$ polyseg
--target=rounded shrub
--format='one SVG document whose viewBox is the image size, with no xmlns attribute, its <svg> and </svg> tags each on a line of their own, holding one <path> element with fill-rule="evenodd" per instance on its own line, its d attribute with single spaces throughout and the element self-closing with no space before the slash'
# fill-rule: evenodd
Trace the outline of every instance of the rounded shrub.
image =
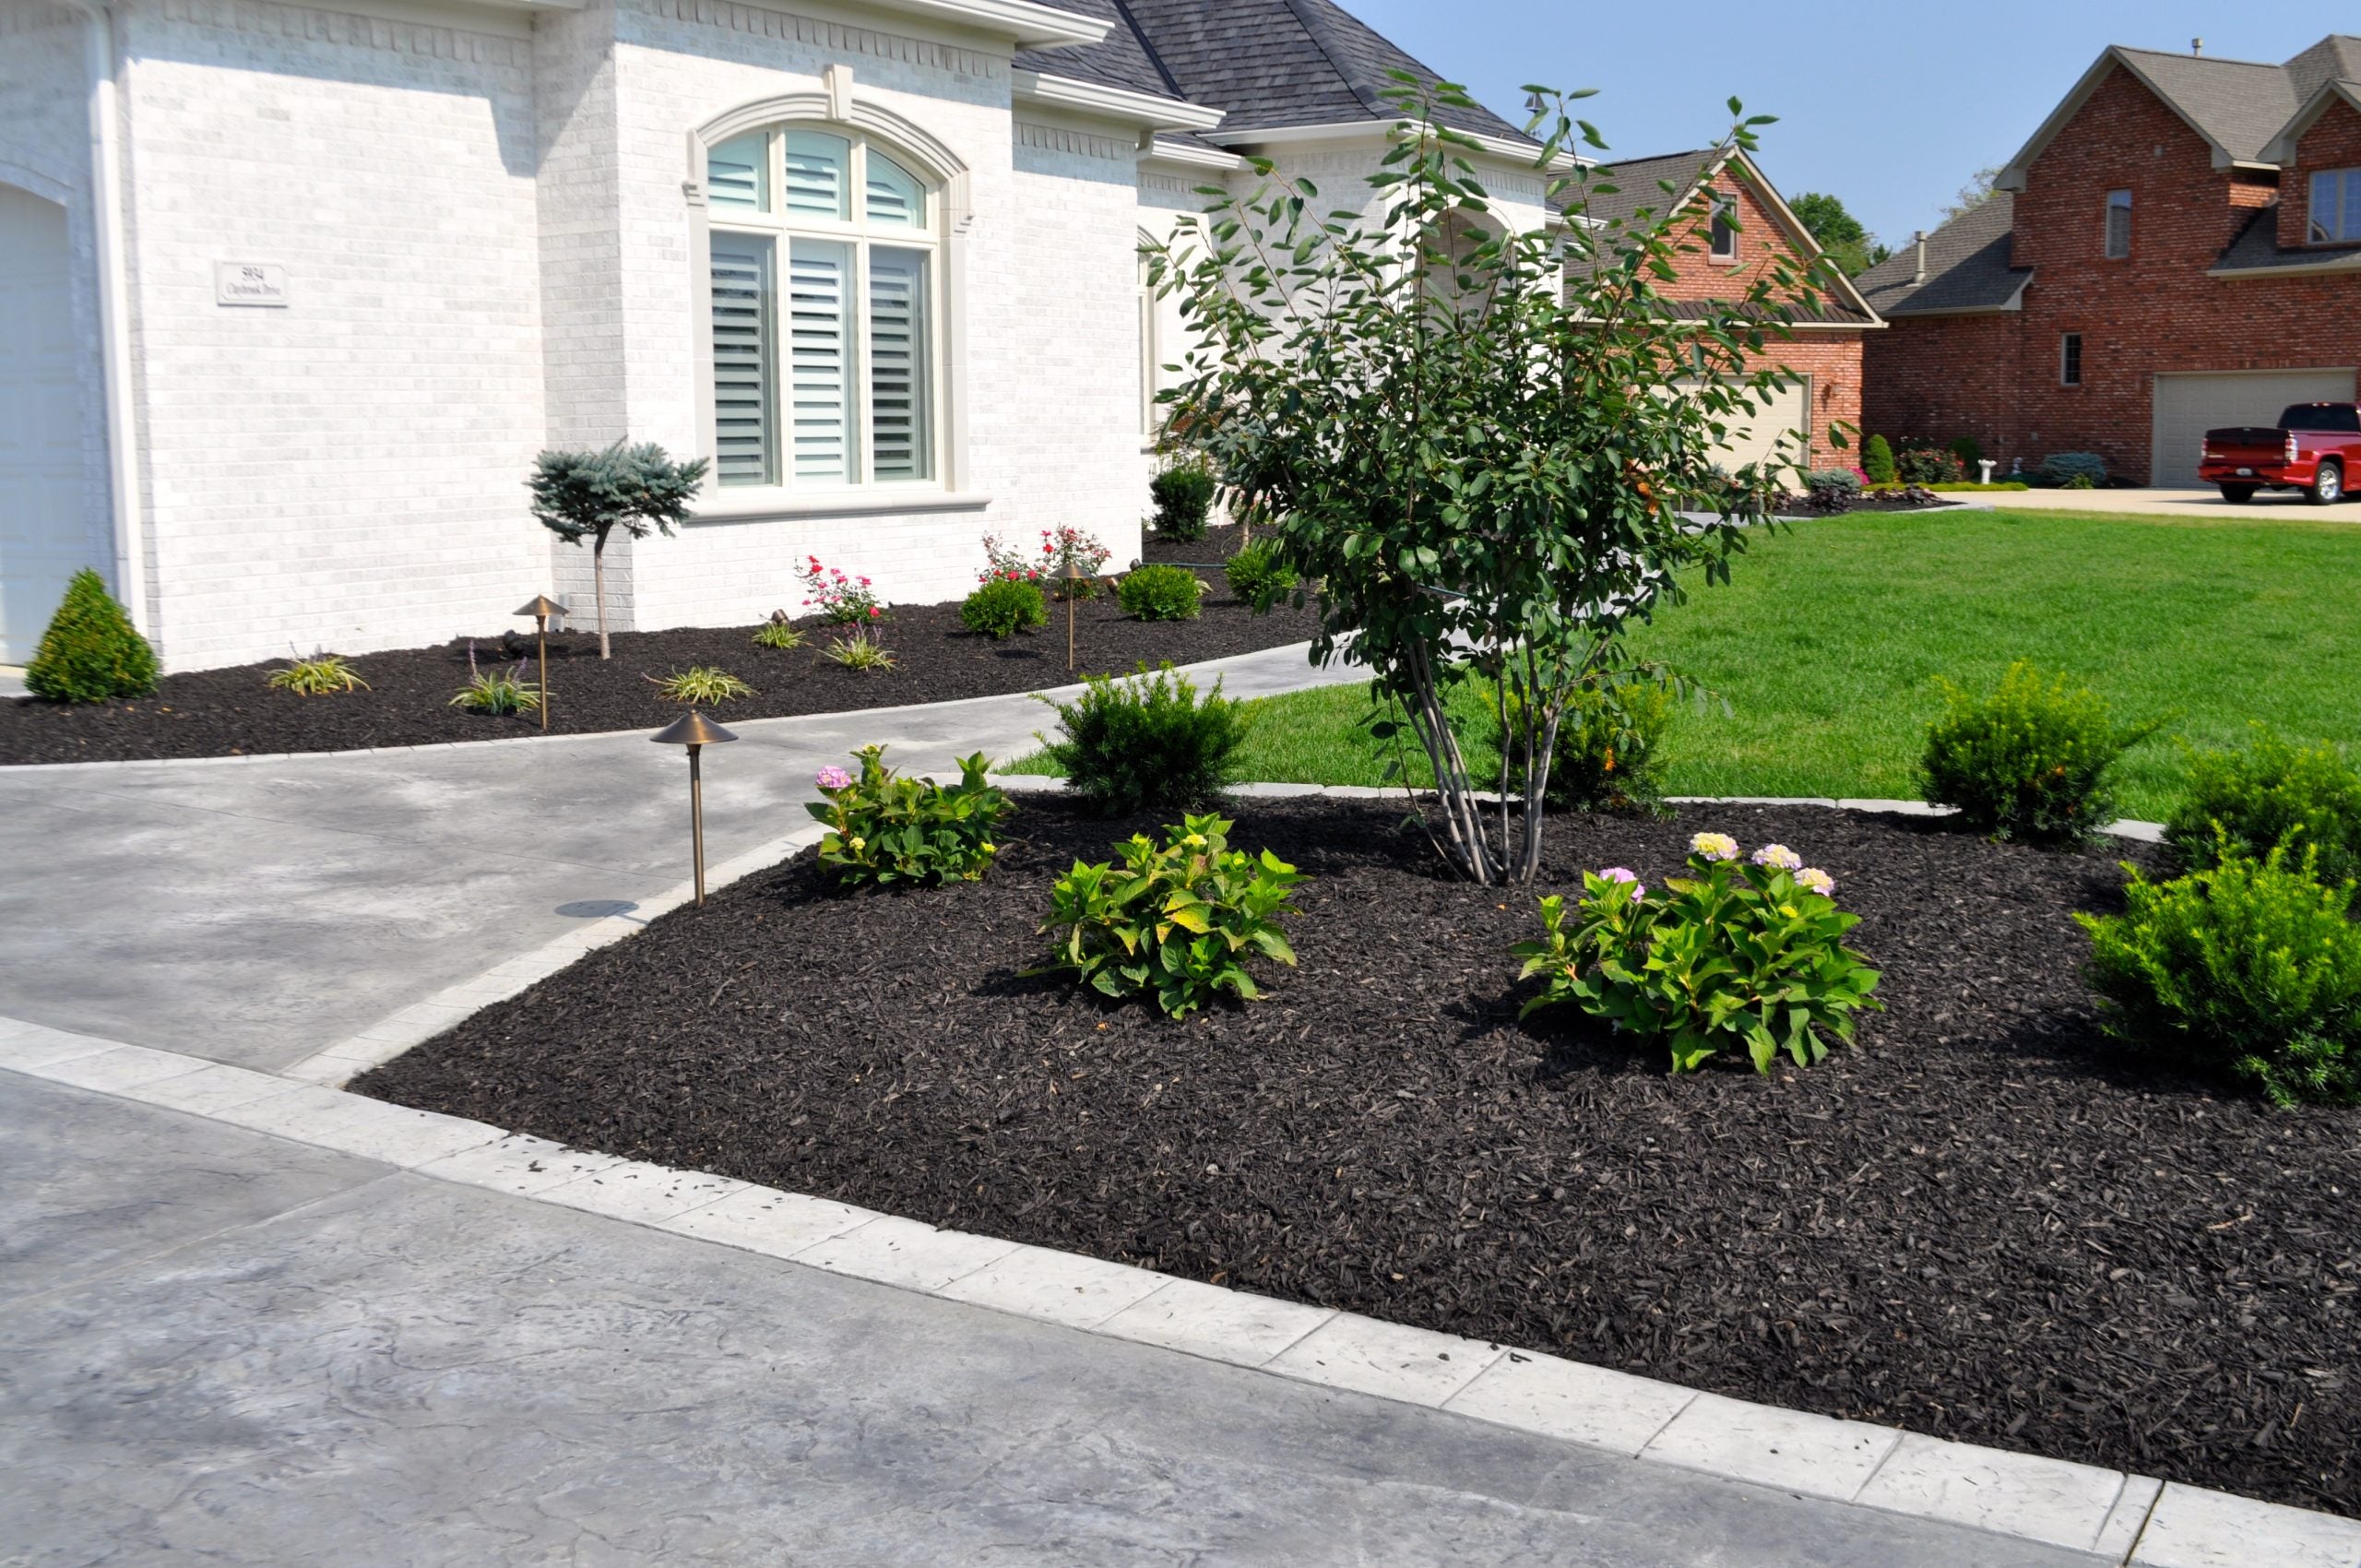
<svg viewBox="0 0 2361 1568">
<path fill-rule="evenodd" d="M 86 568 L 75 574 L 26 671 L 26 688 L 36 697 L 62 703 L 91 703 L 146 695 L 154 690 L 160 672 L 153 648 L 135 628 L 125 608 L 111 595 L 96 571 Z"/>
<path fill-rule="evenodd" d="M 2105 459 L 2096 454 L 2082 452 L 2053 453 L 2043 459 L 2038 469 L 2040 477 L 2049 484 L 2060 488 L 2090 489 L 2105 487 L 2109 473 Z"/>
<path fill-rule="evenodd" d="M 1664 740 L 1675 712 L 1676 693 L 1664 683 L 1641 678 L 1601 681 L 1575 689 L 1560 719 L 1545 792 L 1546 804 L 1557 810 L 1631 814 L 1660 814 L 1663 811 Z"/>
<path fill-rule="evenodd" d="M 1210 469 L 1196 462 L 1182 462 L 1157 473 L 1151 481 L 1151 495 L 1155 507 L 1153 525 L 1158 538 L 1186 541 L 1204 539 L 1217 485 Z"/>
<path fill-rule="evenodd" d="M 2320 875 L 2332 883 L 2361 875 L 2361 777 L 2331 745 L 2296 748 L 2259 722 L 2246 749 L 2191 751 L 2188 760 L 2189 792 L 2167 826 L 2167 837 L 2189 866 L 2201 868 L 2215 864 L 2224 847 L 2255 857 L 2284 845 L 2295 855 L 2315 850 Z"/>
<path fill-rule="evenodd" d="M 2355 885 L 2321 885 L 2312 849 L 2292 867 L 2283 848 L 2257 861 L 2225 841 L 2213 867 L 2157 885 L 2133 874 L 2122 916 L 2075 915 L 2094 941 L 2088 976 L 2104 1002 L 2106 1031 L 2129 1044 L 2165 1052 L 2191 1065 L 2257 1084 L 2276 1103 L 2355 1100 L 2361 1090 L 2361 928 L 2349 918 Z"/>
<path fill-rule="evenodd" d="M 1224 574 L 1232 595 L 1257 614 L 1267 612 L 1297 587 L 1298 576 L 1281 558 L 1276 541 L 1265 540 L 1241 548 L 1224 564 Z"/>
<path fill-rule="evenodd" d="M 1887 438 L 1880 434 L 1871 434 L 1863 447 L 1863 469 L 1870 484 L 1885 485 L 1897 482 L 1898 477 L 1892 447 Z"/>
<path fill-rule="evenodd" d="M 1118 600 L 1124 611 L 1143 621 L 1175 621 L 1198 618 L 1204 585 L 1188 569 L 1175 565 L 1160 564 L 1141 567 L 1125 576 L 1118 586 Z"/>
<path fill-rule="evenodd" d="M 988 581 L 970 593 L 962 603 L 960 613 L 963 625 L 970 632 L 996 640 L 1003 640 L 1021 631 L 1041 627 L 1050 620 L 1047 602 L 1040 588 L 1029 580 L 1002 577 Z"/>
<path fill-rule="evenodd" d="M 2103 698 L 2087 690 L 2070 688 L 2063 674 L 2047 682 L 2030 663 L 2012 663 L 1995 692 L 1983 696 L 1941 680 L 1947 709 L 1928 729 L 1921 767 L 1928 802 L 1957 807 L 1967 826 L 1996 837 L 2052 844 L 2082 842 L 2112 817 L 2114 802 L 2106 777 L 2125 750 L 2153 732 L 2154 726 L 2126 731 L 2113 724 Z"/>
<path fill-rule="evenodd" d="M 1195 684 L 1167 663 L 1152 673 L 1144 663 L 1133 677 L 1093 677 L 1080 696 L 1066 704 L 1041 697 L 1059 716 L 1061 737 L 1046 743 L 1046 754 L 1067 778 L 1070 790 L 1107 814 L 1119 815 L 1151 807 L 1186 807 L 1203 801 L 1228 783 L 1248 726 L 1240 704 L 1222 696 L 1220 682 L 1200 701 Z"/>
</svg>

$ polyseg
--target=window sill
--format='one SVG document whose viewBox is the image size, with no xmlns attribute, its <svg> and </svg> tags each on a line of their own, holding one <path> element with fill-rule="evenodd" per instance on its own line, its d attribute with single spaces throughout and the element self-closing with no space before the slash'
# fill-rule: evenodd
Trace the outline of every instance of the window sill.
<svg viewBox="0 0 2361 1568">
<path fill-rule="evenodd" d="M 934 487 L 914 486 L 908 489 L 877 488 L 834 493 L 793 493 L 774 489 L 751 487 L 718 489 L 709 500 L 699 503 L 687 520 L 694 525 L 932 512 L 979 511 L 991 505 L 991 496 L 973 493 L 952 493 Z"/>
</svg>

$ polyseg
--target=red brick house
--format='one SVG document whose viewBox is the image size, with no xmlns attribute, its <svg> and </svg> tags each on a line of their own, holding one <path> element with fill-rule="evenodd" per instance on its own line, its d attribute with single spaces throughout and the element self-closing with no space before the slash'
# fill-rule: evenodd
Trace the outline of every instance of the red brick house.
<svg viewBox="0 0 2361 1568">
<path fill-rule="evenodd" d="M 2200 435 L 2209 426 L 2271 422 L 2288 402 L 2354 398 L 2361 359 L 2361 37 L 2331 36 L 2282 65 L 2108 48 L 1998 178 L 1997 196 L 1861 276 L 1861 292 L 1891 327 L 1869 344 L 1864 430 L 1893 437 L 1975 438 L 2004 468 L 2061 451 L 2098 452 L 2117 476 L 2156 485 L 2194 484 Z"/>
<path fill-rule="evenodd" d="M 1717 148 L 1626 160 L 1597 170 L 1592 183 L 1615 188 L 1592 197 L 1585 213 L 1593 221 L 1631 220 L 1643 211 L 1695 213 L 1694 248 L 1675 259 L 1675 278 L 1654 285 L 1673 306 L 1734 299 L 1781 259 L 1798 268 L 1820 255 L 1820 248 L 1753 160 L 1740 149 Z M 1852 285 L 1840 279 L 1793 327 L 1794 339 L 1771 341 L 1750 368 L 1781 367 L 1802 378 L 1781 406 L 1760 414 L 1754 427 L 1731 441 L 1734 460 L 1757 461 L 1787 432 L 1805 432 L 1804 466 L 1852 466 L 1857 459 L 1857 443 L 1839 452 L 1826 439 L 1832 423 L 1857 424 L 1861 417 L 1865 337 L 1884 327 L 1877 313 Z"/>
</svg>

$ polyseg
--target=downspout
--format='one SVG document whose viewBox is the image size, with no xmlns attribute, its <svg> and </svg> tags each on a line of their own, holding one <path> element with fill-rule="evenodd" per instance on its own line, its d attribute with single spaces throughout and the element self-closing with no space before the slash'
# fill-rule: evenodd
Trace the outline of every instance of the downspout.
<svg viewBox="0 0 2361 1568">
<path fill-rule="evenodd" d="M 139 500 L 130 333 L 130 290 L 121 217 L 122 158 L 112 14 L 100 0 L 70 0 L 84 14 L 93 220 L 100 278 L 98 293 L 115 559 L 115 587 L 141 634 L 152 636 L 144 525 Z"/>
</svg>

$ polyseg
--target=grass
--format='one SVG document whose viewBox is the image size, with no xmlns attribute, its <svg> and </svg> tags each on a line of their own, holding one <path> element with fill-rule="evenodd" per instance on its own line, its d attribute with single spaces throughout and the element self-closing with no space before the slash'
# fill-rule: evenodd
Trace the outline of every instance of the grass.
<svg viewBox="0 0 2361 1568">
<path fill-rule="evenodd" d="M 1674 794 L 1917 797 L 1916 768 L 1925 727 L 1941 707 L 1936 677 L 1988 689 L 2015 659 L 2070 674 L 2106 697 L 2118 721 L 2166 720 L 2161 733 L 2126 756 L 2115 778 L 2125 814 L 2160 820 L 2177 804 L 2186 766 L 2180 738 L 2200 746 L 2238 744 L 2249 719 L 2264 719 L 2290 739 L 2361 749 L 2361 530 L 2335 521 L 2176 519 L 2096 513 L 1980 512 L 1861 516 L 1809 520 L 1761 541 L 1735 564 L 1731 585 L 1704 589 L 1634 638 L 1637 653 L 1669 662 L 1708 686 L 1729 708 L 1681 713 L 1669 737 L 1667 790 Z M 1298 693 L 1256 702 L 1241 777 L 1281 781 L 1379 784 L 1390 753 L 1356 730 L 1369 699 L 1358 685 Z M 1479 768 L 1489 725 L 1465 699 L 1463 741 L 1476 741 Z M 1011 770 L 1050 771 L 1036 755 Z"/>
</svg>

